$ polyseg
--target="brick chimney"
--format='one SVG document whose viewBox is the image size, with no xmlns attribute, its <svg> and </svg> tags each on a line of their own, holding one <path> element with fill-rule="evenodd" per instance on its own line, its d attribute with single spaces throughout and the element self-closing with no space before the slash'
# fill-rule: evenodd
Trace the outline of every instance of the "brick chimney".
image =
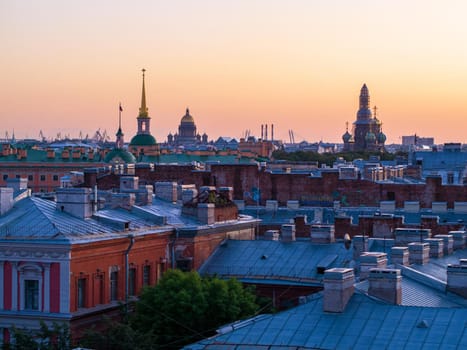
<svg viewBox="0 0 467 350">
<path fill-rule="evenodd" d="M 92 209 L 91 196 L 92 192 L 90 188 L 59 188 L 56 192 L 56 208 L 58 211 L 65 212 L 76 217 L 83 218 L 88 218 L 92 216 Z"/>
<path fill-rule="evenodd" d="M 437 238 L 430 238 L 424 240 L 424 243 L 428 243 L 429 245 L 429 257 L 432 258 L 439 258 L 443 257 L 443 250 L 444 244 L 443 239 Z"/>
<path fill-rule="evenodd" d="M 443 249 L 444 255 L 449 255 L 453 253 L 453 249 L 454 241 L 453 236 L 450 234 L 437 234 L 439 235 L 435 235 L 434 238 L 439 238 L 443 240 L 444 242 L 444 247 Z"/>
<path fill-rule="evenodd" d="M 409 244 L 408 243 L 409 253 L 409 264 L 421 264 L 421 265 L 425 264 L 429 262 L 429 254 L 430 250 L 429 245 L 428 243 L 418 243 L 414 242 Z"/>
<path fill-rule="evenodd" d="M 363 280 L 368 278 L 371 269 L 376 268 L 387 268 L 387 254 L 380 252 L 363 252 L 360 256 L 360 279 Z"/>
<path fill-rule="evenodd" d="M 446 290 L 455 293 L 462 296 L 462 297 L 467 298 L 467 260 L 461 258 L 460 264 L 448 264 L 447 269 L 447 283 Z"/>
<path fill-rule="evenodd" d="M 368 277 L 369 285 L 368 294 L 375 297 L 386 301 L 392 304 L 400 305 L 402 297 L 401 281 L 402 281 L 401 273 L 399 269 L 392 269 L 374 268 L 376 269 L 371 269 Z"/>
<path fill-rule="evenodd" d="M 353 248 L 353 259 L 356 260 L 359 258 L 362 253 L 368 251 L 368 236 L 367 236 L 358 235 L 354 236 L 352 240 Z"/>
<path fill-rule="evenodd" d="M 279 231 L 280 230 L 266 230 L 264 234 L 264 240 L 278 241 L 280 236 Z"/>
<path fill-rule="evenodd" d="M 312 225 L 311 228 L 311 232 L 310 234 L 312 243 L 335 243 L 334 226 L 332 225 Z"/>
<path fill-rule="evenodd" d="M 1 187 L 0 190 L 0 216 L 5 214 L 6 213 L 12 208 L 14 204 L 13 193 L 13 189 L 11 188 L 5 187 Z"/>
<path fill-rule="evenodd" d="M 456 250 L 462 249 L 466 248 L 466 238 L 467 236 L 466 231 L 450 231 L 449 234 L 453 236 L 453 249 Z"/>
<path fill-rule="evenodd" d="M 175 182 L 155 182 L 154 186 L 155 192 L 155 197 L 165 200 L 169 202 L 176 202 L 177 200 L 177 183 Z"/>
<path fill-rule="evenodd" d="M 281 231 L 282 241 L 285 242 L 289 242 L 294 241 L 296 240 L 295 231 L 295 225 L 291 224 L 283 224 L 281 227 Z"/>
<path fill-rule="evenodd" d="M 405 266 L 409 265 L 409 251 L 408 247 L 392 247 L 391 250 L 391 260 L 392 264 L 396 264 Z"/>
<path fill-rule="evenodd" d="M 325 312 L 329 312 L 340 313 L 344 311 L 347 304 L 354 292 L 354 274 L 353 269 L 347 268 L 333 268 L 325 271 L 324 276 L 324 287 L 323 310 Z"/>
</svg>

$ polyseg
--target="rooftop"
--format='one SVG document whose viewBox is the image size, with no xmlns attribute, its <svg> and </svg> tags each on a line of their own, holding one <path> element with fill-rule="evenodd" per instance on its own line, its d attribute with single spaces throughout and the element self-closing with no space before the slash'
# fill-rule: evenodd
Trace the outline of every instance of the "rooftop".
<svg viewBox="0 0 467 350">
<path fill-rule="evenodd" d="M 343 313 L 331 313 L 323 312 L 323 295 L 319 293 L 311 297 L 307 303 L 280 313 L 226 326 L 219 330 L 221 334 L 184 347 L 189 350 L 212 349 L 284 349 L 423 349 L 460 349 L 467 348 L 467 308 L 432 308 L 390 305 L 373 299 L 360 293 L 354 293 Z"/>
</svg>

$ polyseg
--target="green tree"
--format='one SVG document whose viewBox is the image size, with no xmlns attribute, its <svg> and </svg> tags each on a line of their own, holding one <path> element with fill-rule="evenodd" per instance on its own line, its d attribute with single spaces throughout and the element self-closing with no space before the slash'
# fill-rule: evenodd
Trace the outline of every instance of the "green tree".
<svg viewBox="0 0 467 350">
<path fill-rule="evenodd" d="M 70 331 L 68 325 L 64 323 L 62 324 L 54 322 L 50 329 L 44 321 L 40 321 L 40 328 L 38 331 L 34 331 L 12 327 L 12 337 L 15 341 L 7 347 L 12 350 L 34 349 L 45 350 L 64 350 L 71 349 L 71 342 Z"/>
<path fill-rule="evenodd" d="M 145 288 L 136 304 L 136 313 L 131 323 L 133 328 L 153 339 L 155 343 L 164 348 L 179 348 L 184 345 L 214 334 L 215 329 L 223 324 L 253 315 L 259 310 L 255 302 L 255 296 L 250 289 L 244 289 L 238 281 L 234 280 L 225 281 L 214 277 L 206 278 L 201 278 L 197 272 L 182 272 L 178 270 L 168 270 L 156 286 Z"/>
</svg>

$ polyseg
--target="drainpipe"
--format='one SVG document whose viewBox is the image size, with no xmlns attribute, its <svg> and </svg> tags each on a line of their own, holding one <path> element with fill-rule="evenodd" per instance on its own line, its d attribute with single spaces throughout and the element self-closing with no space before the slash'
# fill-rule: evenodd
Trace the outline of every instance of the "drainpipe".
<svg viewBox="0 0 467 350">
<path fill-rule="evenodd" d="M 129 285 L 129 253 L 134 243 L 134 235 L 130 233 L 129 235 L 128 233 L 128 237 L 130 240 L 129 246 L 125 252 L 125 309 L 126 313 L 128 313 L 128 309 Z"/>
</svg>

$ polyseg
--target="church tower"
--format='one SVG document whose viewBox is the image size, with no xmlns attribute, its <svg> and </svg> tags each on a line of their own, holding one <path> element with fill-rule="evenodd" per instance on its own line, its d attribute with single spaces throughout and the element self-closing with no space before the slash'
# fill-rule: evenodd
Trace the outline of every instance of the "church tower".
<svg viewBox="0 0 467 350">
<path fill-rule="evenodd" d="M 346 140 L 344 140 L 344 149 L 356 151 L 380 151 L 384 150 L 384 144 L 386 137 L 382 132 L 382 124 L 376 117 L 376 106 L 374 116 L 370 107 L 370 98 L 369 91 L 365 83 L 360 90 L 359 103 L 359 107 L 356 120 L 353 124 L 353 137 L 348 137 L 351 135 L 344 134 Z"/>
<path fill-rule="evenodd" d="M 139 109 L 139 113 L 137 119 L 137 133 L 132 139 L 129 146 L 131 152 L 139 159 L 144 155 L 156 155 L 158 152 L 158 147 L 155 138 L 151 135 L 150 128 L 150 119 L 146 102 L 145 79 L 145 69 L 142 69 L 142 86 L 141 105 Z"/>
</svg>

